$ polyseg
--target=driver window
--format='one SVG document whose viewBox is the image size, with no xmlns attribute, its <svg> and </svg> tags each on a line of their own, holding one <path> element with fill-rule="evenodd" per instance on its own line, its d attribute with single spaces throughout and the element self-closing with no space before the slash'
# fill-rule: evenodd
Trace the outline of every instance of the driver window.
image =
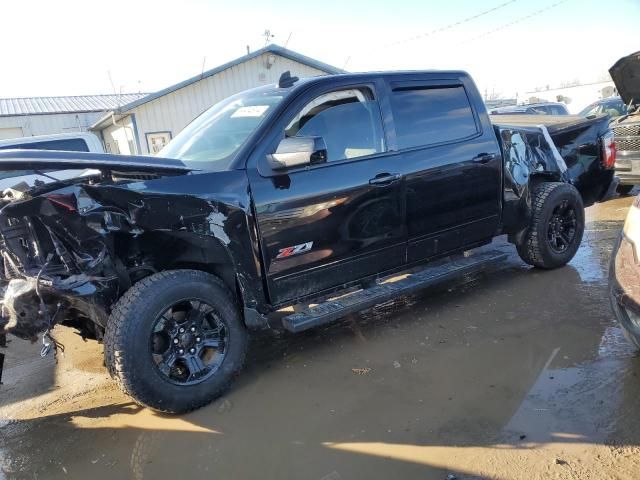
<svg viewBox="0 0 640 480">
<path fill-rule="evenodd" d="M 310 137 L 317 136 L 323 138 L 327 148 L 327 161 L 336 161 L 370 155 L 384 151 L 384 140 L 378 104 L 373 98 L 372 92 L 367 88 L 336 91 L 319 96 L 307 104 L 288 125 L 285 131 L 286 137 Z"/>
</svg>

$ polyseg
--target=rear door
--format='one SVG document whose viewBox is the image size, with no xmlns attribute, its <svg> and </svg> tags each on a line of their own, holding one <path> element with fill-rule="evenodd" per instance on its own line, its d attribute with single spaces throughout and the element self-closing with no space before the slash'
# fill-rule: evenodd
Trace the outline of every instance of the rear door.
<svg viewBox="0 0 640 480">
<path fill-rule="evenodd" d="M 470 78 L 462 77 L 395 82 L 392 76 L 388 78 L 388 93 L 394 128 L 393 143 L 399 153 L 406 185 L 406 211 L 408 243 L 408 262 L 412 263 L 467 246 L 478 244 L 491 238 L 497 230 L 500 221 L 502 181 L 502 159 L 498 143 L 483 105 L 476 105 L 473 99 L 480 103 L 480 96 Z"/>
<path fill-rule="evenodd" d="M 248 172 L 258 227 L 263 260 L 271 302 L 277 304 L 339 286 L 403 265 L 405 261 L 406 245 L 402 189 L 403 181 L 398 172 L 397 158 L 388 153 L 376 84 L 350 84 L 336 87 L 334 82 L 331 89 L 319 86 L 296 99 L 275 126 L 275 134 L 266 148 L 257 152 L 249 163 Z M 269 170 L 264 153 L 273 153 L 284 135 L 304 137 L 311 136 L 322 137 L 327 147 L 327 162 L 276 172 Z"/>
</svg>

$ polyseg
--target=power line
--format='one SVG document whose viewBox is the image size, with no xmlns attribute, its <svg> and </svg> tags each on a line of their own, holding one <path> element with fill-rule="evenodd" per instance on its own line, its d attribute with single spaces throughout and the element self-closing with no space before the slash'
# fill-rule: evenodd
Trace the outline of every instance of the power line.
<svg viewBox="0 0 640 480">
<path fill-rule="evenodd" d="M 525 16 L 519 18 L 495 28 L 487 31 L 479 35 L 466 40 L 457 45 L 460 45 L 474 41 L 492 34 L 505 29 L 534 17 L 565 3 L 570 0 L 561 0 L 541 9 L 535 11 Z"/>
<path fill-rule="evenodd" d="M 428 32 L 421 34 L 402 40 L 387 44 L 383 48 L 394 46 L 428 37 L 459 26 L 496 11 L 509 5 L 516 2 L 518 0 L 509 0 L 492 8 L 485 10 L 474 15 L 446 25 Z"/>
</svg>

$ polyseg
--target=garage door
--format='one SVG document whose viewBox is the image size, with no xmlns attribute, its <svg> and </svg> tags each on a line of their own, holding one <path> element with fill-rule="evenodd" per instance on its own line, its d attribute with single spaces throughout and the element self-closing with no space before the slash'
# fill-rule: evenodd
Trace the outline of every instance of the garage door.
<svg viewBox="0 0 640 480">
<path fill-rule="evenodd" d="M 23 137 L 23 132 L 21 127 L 17 127 L 15 128 L 0 128 L 0 140 L 16 138 Z"/>
</svg>

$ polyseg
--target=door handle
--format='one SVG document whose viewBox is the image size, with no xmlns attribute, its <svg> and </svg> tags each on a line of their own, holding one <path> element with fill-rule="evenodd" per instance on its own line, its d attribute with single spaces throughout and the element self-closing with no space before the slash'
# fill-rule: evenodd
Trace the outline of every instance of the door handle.
<svg viewBox="0 0 640 480">
<path fill-rule="evenodd" d="M 387 173 L 383 173 L 377 175 L 373 178 L 369 180 L 369 184 L 376 186 L 384 186 L 389 185 L 401 179 L 402 175 L 398 173 L 392 174 Z"/>
<path fill-rule="evenodd" d="M 476 156 L 471 160 L 475 163 L 485 164 L 495 159 L 497 155 L 495 154 L 485 153 L 481 153 Z"/>
</svg>

